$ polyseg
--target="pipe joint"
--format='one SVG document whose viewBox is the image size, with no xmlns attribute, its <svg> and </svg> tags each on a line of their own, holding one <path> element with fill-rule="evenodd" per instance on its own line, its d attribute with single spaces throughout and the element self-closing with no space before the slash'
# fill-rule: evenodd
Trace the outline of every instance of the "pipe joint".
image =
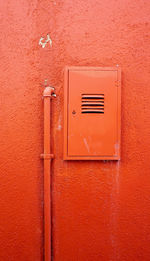
<svg viewBox="0 0 150 261">
<path fill-rule="evenodd" d="M 45 87 L 43 94 L 43 97 L 56 97 L 56 94 L 54 92 L 55 88 L 50 86 L 46 87 Z"/>
</svg>

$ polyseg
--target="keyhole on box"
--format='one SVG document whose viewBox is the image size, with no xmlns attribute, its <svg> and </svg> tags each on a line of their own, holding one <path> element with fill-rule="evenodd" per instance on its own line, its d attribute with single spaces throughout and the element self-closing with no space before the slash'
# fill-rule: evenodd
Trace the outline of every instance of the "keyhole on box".
<svg viewBox="0 0 150 261">
<path fill-rule="evenodd" d="M 75 109 L 74 111 L 73 109 L 72 114 L 74 114 L 75 116 L 76 113 Z"/>
</svg>

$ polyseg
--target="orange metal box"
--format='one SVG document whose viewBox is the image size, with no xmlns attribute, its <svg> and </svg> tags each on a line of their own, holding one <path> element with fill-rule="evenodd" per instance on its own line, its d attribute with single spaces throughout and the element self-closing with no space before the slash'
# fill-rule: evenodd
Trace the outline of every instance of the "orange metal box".
<svg viewBox="0 0 150 261">
<path fill-rule="evenodd" d="M 66 67 L 65 70 L 64 97 L 64 160 L 120 160 L 120 123 L 121 101 L 121 71 L 119 67 L 109 67 L 105 68 L 99 67 Z"/>
</svg>

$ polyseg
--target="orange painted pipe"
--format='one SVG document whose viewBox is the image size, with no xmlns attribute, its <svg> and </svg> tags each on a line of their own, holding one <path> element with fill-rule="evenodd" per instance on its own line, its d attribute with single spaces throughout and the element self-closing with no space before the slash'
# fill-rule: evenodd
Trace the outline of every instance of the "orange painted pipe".
<svg viewBox="0 0 150 261">
<path fill-rule="evenodd" d="M 44 160 L 44 260 L 47 261 L 51 261 L 51 161 L 54 156 L 51 153 L 51 99 L 54 91 L 54 87 L 46 87 L 43 93 L 44 101 L 44 154 L 41 154 L 41 158 L 45 159 Z"/>
</svg>

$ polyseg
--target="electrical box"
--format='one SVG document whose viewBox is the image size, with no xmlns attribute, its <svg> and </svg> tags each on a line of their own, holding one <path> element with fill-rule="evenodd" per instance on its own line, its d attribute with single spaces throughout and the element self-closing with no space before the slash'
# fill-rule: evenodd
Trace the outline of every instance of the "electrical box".
<svg viewBox="0 0 150 261">
<path fill-rule="evenodd" d="M 120 128 L 121 100 L 121 72 L 120 68 L 116 66 L 117 67 L 66 67 L 65 70 L 64 93 L 64 160 L 120 160 Z"/>
</svg>

